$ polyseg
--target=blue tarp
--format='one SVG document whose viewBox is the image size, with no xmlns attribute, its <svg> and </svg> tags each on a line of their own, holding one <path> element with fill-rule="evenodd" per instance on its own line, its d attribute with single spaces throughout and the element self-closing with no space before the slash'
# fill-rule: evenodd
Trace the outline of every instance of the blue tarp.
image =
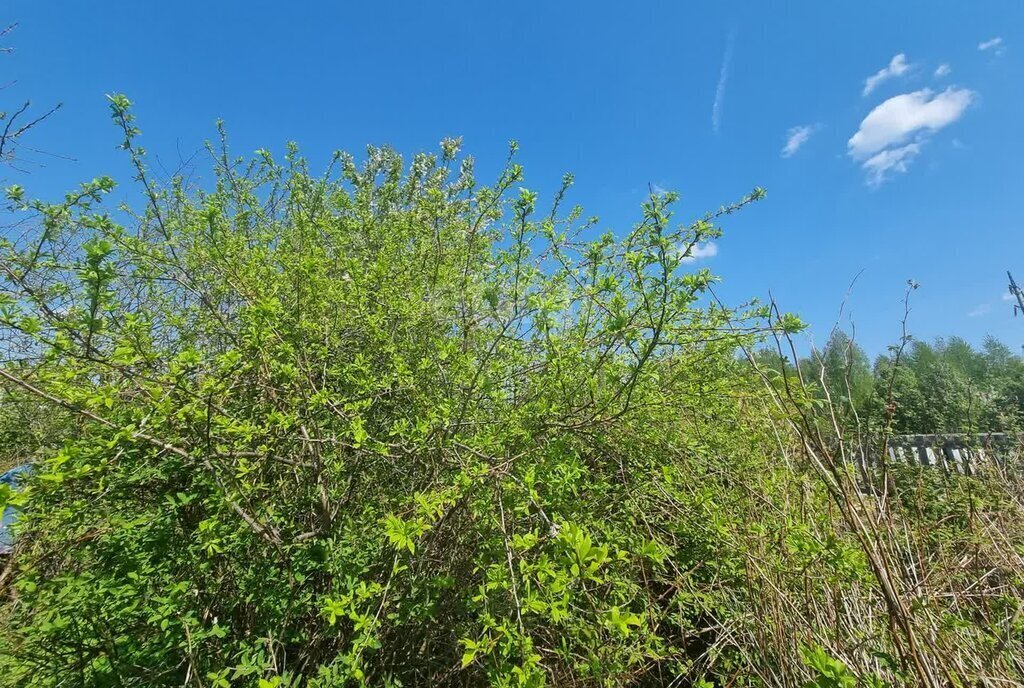
<svg viewBox="0 0 1024 688">
<path fill-rule="evenodd" d="M 6 506 L 3 511 L 2 520 L 0 524 L 0 554 L 7 554 L 12 550 L 14 542 L 10 527 L 17 519 L 19 512 L 14 506 Z M 13 490 L 17 490 L 21 483 L 34 469 L 31 464 L 23 464 L 7 471 L 0 476 L 0 485 L 7 485 Z"/>
</svg>

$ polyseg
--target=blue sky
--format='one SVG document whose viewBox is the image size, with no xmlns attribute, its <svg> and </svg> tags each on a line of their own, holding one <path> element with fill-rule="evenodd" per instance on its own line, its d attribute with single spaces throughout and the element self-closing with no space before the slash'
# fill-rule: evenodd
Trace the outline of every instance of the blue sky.
<svg viewBox="0 0 1024 688">
<path fill-rule="evenodd" d="M 991 333 L 1016 348 L 1024 343 L 1024 322 L 1004 299 L 1007 268 L 1024 280 L 1024 209 L 1024 3 L 1017 1 L 697 3 L 669 2 L 377 2 L 52 2 L 4 1 L 2 21 L 20 23 L 5 42 L 16 51 L 3 57 L 4 110 L 28 97 L 39 108 L 61 101 L 65 107 L 34 134 L 22 183 L 33 194 L 53 198 L 81 180 L 107 173 L 122 181 L 121 197 L 131 197 L 129 176 L 103 95 L 122 91 L 135 101 L 145 147 L 171 172 L 200 149 L 221 117 L 239 154 L 296 140 L 315 164 L 338 148 L 360 153 L 367 143 L 390 144 L 405 153 L 434 148 L 443 136 L 460 135 L 483 175 L 498 169 L 510 138 L 518 139 L 529 186 L 549 194 L 567 170 L 577 177 L 572 199 L 602 218 L 601 228 L 622 231 L 635 221 L 648 184 L 681 192 L 680 216 L 689 219 L 764 185 L 769 197 L 725 223 L 726 234 L 699 259 L 723 278 L 719 293 L 732 303 L 772 294 L 785 309 L 801 313 L 819 339 L 827 335 L 853 278 L 862 273 L 846 303 L 845 323 L 852 317 L 859 342 L 873 355 L 897 338 L 906 279 L 919 281 L 909 325 L 915 336 L 961 335 L 976 343 Z"/>
</svg>

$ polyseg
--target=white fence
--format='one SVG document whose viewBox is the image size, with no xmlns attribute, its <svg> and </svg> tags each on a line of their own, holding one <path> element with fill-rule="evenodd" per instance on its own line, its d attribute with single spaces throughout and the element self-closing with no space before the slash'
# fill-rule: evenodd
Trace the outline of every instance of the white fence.
<svg viewBox="0 0 1024 688">
<path fill-rule="evenodd" d="M 895 463 L 908 463 L 942 468 L 947 471 L 971 474 L 980 466 L 990 462 L 1004 463 L 1010 457 L 1024 449 L 1024 434 L 988 433 L 984 434 L 944 434 L 895 436 L 889 439 L 887 450 L 889 461 Z"/>
</svg>

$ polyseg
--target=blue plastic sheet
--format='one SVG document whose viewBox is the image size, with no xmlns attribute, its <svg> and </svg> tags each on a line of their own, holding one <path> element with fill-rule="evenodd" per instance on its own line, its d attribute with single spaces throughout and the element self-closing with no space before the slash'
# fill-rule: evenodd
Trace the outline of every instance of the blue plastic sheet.
<svg viewBox="0 0 1024 688">
<path fill-rule="evenodd" d="M 11 527 L 18 518 L 19 512 L 15 507 L 7 505 L 4 509 L 0 526 L 0 554 L 7 554 L 13 549 L 14 541 Z M 20 487 L 21 483 L 33 470 L 33 466 L 29 464 L 23 464 L 7 471 L 0 476 L 0 485 L 7 485 L 12 490 L 16 490 Z"/>
</svg>

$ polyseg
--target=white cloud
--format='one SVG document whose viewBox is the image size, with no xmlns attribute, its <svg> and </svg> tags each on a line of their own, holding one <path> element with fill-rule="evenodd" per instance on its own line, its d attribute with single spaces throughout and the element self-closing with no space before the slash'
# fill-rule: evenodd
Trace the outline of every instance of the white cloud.
<svg viewBox="0 0 1024 688">
<path fill-rule="evenodd" d="M 849 154 L 856 159 L 863 159 L 887 147 L 904 142 L 912 135 L 923 130 L 935 132 L 958 120 L 975 97 L 974 91 L 950 87 L 935 95 L 929 88 L 892 97 L 877 106 L 865 117 L 856 133 L 848 141 Z"/>
<path fill-rule="evenodd" d="M 1003 40 L 1001 37 L 994 37 L 994 38 L 978 43 L 978 51 L 984 51 L 993 50 L 997 54 L 1001 54 L 1004 49 Z"/>
<path fill-rule="evenodd" d="M 735 39 L 735 29 L 729 35 L 727 39 L 726 49 L 724 54 L 712 109 L 712 125 L 714 133 L 718 133 L 720 126 L 721 115 L 732 56 Z"/>
<path fill-rule="evenodd" d="M 971 310 L 967 315 L 972 318 L 977 317 L 983 316 L 991 311 L 991 305 L 987 303 L 982 303 L 984 304 L 980 304 Z"/>
<path fill-rule="evenodd" d="M 911 143 L 901 147 L 886 149 L 865 160 L 862 164 L 862 168 L 866 170 L 868 183 L 872 186 L 878 186 L 887 179 L 890 174 L 896 172 L 903 173 L 907 171 L 910 162 L 920 153 L 921 143 Z"/>
<path fill-rule="evenodd" d="M 702 244 L 697 244 L 691 247 L 687 255 L 681 258 L 681 262 L 686 263 L 691 263 L 701 259 L 715 257 L 718 252 L 717 243 L 710 241 Z M 681 251 L 686 250 L 687 247 L 685 245 L 680 248 Z"/>
<path fill-rule="evenodd" d="M 876 185 L 884 181 L 890 172 L 905 172 L 911 160 L 919 154 L 922 145 L 931 135 L 958 120 L 977 95 L 970 90 L 950 87 L 935 95 L 929 88 L 892 97 L 875 107 L 862 121 L 858 130 L 848 141 L 848 155 L 859 162 L 867 172 L 869 184 Z"/>
<path fill-rule="evenodd" d="M 862 95 L 867 96 L 878 86 L 882 83 L 892 78 L 903 75 L 909 70 L 911 66 L 906 60 L 905 54 L 901 53 L 894 56 L 888 65 L 873 75 L 866 79 Z"/>
<path fill-rule="evenodd" d="M 801 125 L 790 128 L 787 133 L 787 141 L 781 153 L 782 157 L 787 158 L 795 154 L 802 145 L 806 143 L 818 128 L 818 125 Z"/>
<path fill-rule="evenodd" d="M 1016 302 L 1016 296 L 1008 292 L 1004 292 L 1002 296 L 1002 300 L 1008 302 Z"/>
<path fill-rule="evenodd" d="M 946 76 L 951 73 L 951 66 L 947 63 L 942 63 L 935 69 L 934 76 L 937 78 L 941 78 Z"/>
</svg>

